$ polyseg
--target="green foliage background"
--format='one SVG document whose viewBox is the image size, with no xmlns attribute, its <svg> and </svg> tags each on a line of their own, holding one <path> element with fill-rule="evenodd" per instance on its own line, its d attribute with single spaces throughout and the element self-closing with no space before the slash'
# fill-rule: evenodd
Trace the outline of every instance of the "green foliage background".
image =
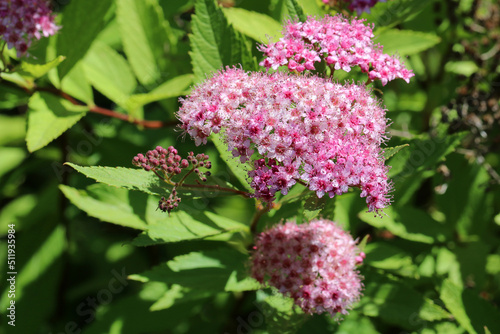
<svg viewBox="0 0 500 334">
<path fill-rule="evenodd" d="M 55 2 L 61 29 L 57 35 L 34 44 L 29 58 L 16 59 L 13 50 L 3 50 L 3 56 L 15 70 L 0 73 L 0 270 L 2 281 L 0 292 L 1 333 L 428 333 L 500 333 L 500 263 L 499 116 L 500 74 L 498 44 L 500 34 L 498 3 L 492 0 L 394 0 L 379 4 L 362 17 L 375 24 L 375 36 L 387 53 L 399 52 L 416 74 L 409 85 L 399 81 L 378 88 L 392 122 L 387 161 L 394 184 L 394 202 L 382 218 L 367 213 L 364 201 L 355 190 L 332 200 L 315 200 L 299 185 L 279 201 L 279 206 L 261 217 L 258 230 L 292 217 L 301 221 L 321 216 L 338 221 L 356 237 L 365 238 L 364 296 L 340 324 L 326 316 L 306 317 L 272 289 L 258 290 L 259 285 L 248 276 L 247 247 L 253 242 L 249 226 L 255 211 L 255 201 L 223 193 L 185 192 L 181 206 L 169 216 L 156 210 L 158 198 L 168 193 L 159 180 L 149 173 L 131 168 L 132 156 L 158 146 L 175 145 L 179 152 L 207 152 L 213 161 L 213 183 L 246 189 L 245 174 L 216 137 L 207 146 L 197 147 L 177 130 L 175 115 L 179 97 L 188 94 L 192 86 L 223 66 L 240 64 L 246 70 L 261 70 L 256 43 L 280 36 L 281 24 L 288 16 L 323 15 L 328 9 L 316 0 L 222 1 L 223 7 L 210 0 L 75 0 Z M 16 224 L 16 328 L 7 325 L 8 287 L 6 283 L 8 224 Z M 114 111 L 113 118 L 99 113 L 99 107 Z M 336 73 L 338 81 L 348 78 L 346 74 Z"/>
</svg>

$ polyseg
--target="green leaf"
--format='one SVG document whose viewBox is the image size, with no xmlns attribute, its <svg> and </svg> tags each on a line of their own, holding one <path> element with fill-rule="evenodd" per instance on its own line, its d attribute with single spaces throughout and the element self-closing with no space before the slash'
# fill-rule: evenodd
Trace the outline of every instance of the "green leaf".
<svg viewBox="0 0 500 334">
<path fill-rule="evenodd" d="M 301 327 L 302 323 L 308 318 L 299 307 L 295 305 L 293 299 L 285 296 L 273 289 L 273 293 L 272 296 L 261 290 L 257 292 L 257 299 L 262 301 L 262 311 L 266 320 L 267 329 L 269 334 L 291 334 L 296 333 L 297 329 Z"/>
<path fill-rule="evenodd" d="M 384 276 L 372 271 L 368 271 L 365 276 L 365 288 L 363 292 L 364 295 L 356 308 L 366 316 L 379 318 L 391 324 L 397 325 L 405 329 L 412 330 L 419 329 L 422 323 L 429 321 L 437 321 L 450 318 L 450 314 L 441 307 L 412 288 L 406 285 L 401 281 L 390 280 Z"/>
<path fill-rule="evenodd" d="M 85 56 L 95 38 L 105 25 L 106 15 L 113 2 L 112 0 L 87 0 L 85 1 L 72 1 L 64 8 L 63 17 L 61 23 L 62 28 L 57 35 L 57 54 L 65 56 L 66 60 L 58 69 L 59 77 L 62 78 L 68 73 L 79 60 Z"/>
<path fill-rule="evenodd" d="M 131 190 L 136 190 L 144 192 L 148 194 L 163 196 L 167 194 L 160 179 L 153 173 L 141 169 L 137 169 L 118 167 L 104 167 L 100 166 L 90 167 L 85 167 L 70 163 L 65 164 L 69 166 L 88 177 L 93 179 L 100 183 L 104 183 L 108 185 Z"/>
<path fill-rule="evenodd" d="M 279 38 L 282 37 L 281 32 L 282 28 L 281 24 L 269 16 L 264 14 L 240 8 L 233 7 L 231 8 L 223 8 L 224 14 L 228 21 L 235 29 L 243 34 L 252 38 L 258 42 L 262 42 L 267 40 L 267 36 Z"/>
<path fill-rule="evenodd" d="M 418 189 L 421 181 L 424 177 L 432 176 L 435 172 L 437 164 L 454 151 L 466 134 L 460 133 L 449 135 L 443 133 L 431 138 L 427 135 L 422 135 L 408 141 L 409 148 L 401 151 L 386 162 L 391 166 L 389 174 L 395 185 L 396 190 L 394 195 L 397 199 L 396 203 L 402 205 L 406 203 L 414 192 Z M 430 175 L 425 175 L 428 170 Z"/>
<path fill-rule="evenodd" d="M 134 239 L 133 244 L 137 246 L 149 246 L 159 244 L 189 240 L 201 239 L 210 236 L 218 235 L 223 233 L 230 232 L 234 233 L 239 232 L 243 232 L 247 233 L 249 230 L 247 226 L 207 211 L 198 213 L 193 213 L 190 209 L 189 213 L 186 211 L 173 211 L 169 215 L 162 213 L 162 220 L 156 220 L 145 232 Z"/>
<path fill-rule="evenodd" d="M 462 61 L 450 61 L 446 63 L 445 68 L 446 71 L 452 73 L 466 76 L 468 77 L 478 72 L 479 71 L 479 67 L 478 66 L 474 61 L 469 61 L 466 60 Z"/>
<path fill-rule="evenodd" d="M 327 201 L 327 197 L 323 196 L 322 198 L 318 198 L 315 192 L 310 192 L 303 202 L 303 209 L 304 207 L 303 215 L 305 221 L 309 221 L 317 217 L 324 209 L 326 205 Z"/>
<path fill-rule="evenodd" d="M 144 86 L 156 82 L 162 75 L 162 67 L 161 60 L 165 58 L 165 50 L 168 43 L 167 33 L 162 9 L 158 4 L 158 0 L 117 0 L 117 19 L 121 33 L 124 50 L 135 74 L 138 79 Z"/>
<path fill-rule="evenodd" d="M 396 1 L 389 1 L 385 3 L 379 3 L 371 9 L 371 15 L 368 15 L 368 21 L 375 23 L 375 27 L 380 31 L 380 27 L 389 28 L 406 21 L 410 20 L 420 13 L 431 1 L 429 0 L 400 0 Z"/>
<path fill-rule="evenodd" d="M 60 89 L 71 96 L 89 105 L 94 105 L 93 98 L 93 93 L 91 85 L 86 77 L 83 65 L 83 62 L 78 62 L 62 80 L 60 80 L 57 74 L 57 71 L 49 71 L 48 77 L 51 82 L 56 88 Z"/>
<path fill-rule="evenodd" d="M 20 231 L 26 226 L 23 220 L 30 217 L 28 217 L 33 209 L 39 204 L 38 197 L 46 194 L 27 194 L 25 195 L 19 196 L 14 199 L 3 206 L 2 210 L 0 213 L 0 237 L 5 237 L 9 228 L 7 224 L 16 224 L 17 226 L 16 231 Z"/>
<path fill-rule="evenodd" d="M 447 308 L 453 315 L 460 325 L 466 329 L 468 333 L 477 334 L 477 333 L 472 326 L 471 321 L 468 316 L 465 308 L 462 296 L 462 289 L 453 283 L 449 280 L 445 280 L 441 288 L 440 295 L 441 300 L 442 300 Z"/>
<path fill-rule="evenodd" d="M 255 290 L 260 288 L 260 284 L 256 281 L 248 277 L 244 264 L 248 261 L 248 256 L 230 248 L 221 249 L 199 252 L 192 252 L 188 254 L 175 257 L 174 259 L 143 273 L 130 276 L 130 279 L 146 282 L 156 281 L 179 285 L 193 289 L 209 291 L 234 291 Z"/>
<path fill-rule="evenodd" d="M 0 157 L 1 155 L 0 164 L 0 178 L 5 174 L 13 169 L 23 162 L 22 161 L 26 158 L 26 153 L 24 149 L 15 147 L 0 147 Z"/>
<path fill-rule="evenodd" d="M 398 146 L 385 148 L 384 151 L 383 155 L 385 159 L 386 160 L 390 158 L 400 151 L 402 149 L 409 146 L 409 144 L 404 144 Z"/>
<path fill-rule="evenodd" d="M 384 242 L 376 242 L 367 245 L 364 251 L 366 254 L 365 264 L 370 266 L 376 268 L 395 273 L 403 276 L 416 277 L 417 268 L 413 263 L 411 255 L 400 248 L 390 245 Z"/>
<path fill-rule="evenodd" d="M 220 134 L 215 134 L 213 133 L 210 137 L 212 141 L 216 147 L 223 161 L 225 161 L 230 170 L 236 177 L 241 184 L 249 191 L 254 192 L 247 180 L 247 166 L 239 162 L 238 158 L 233 157 L 232 153 L 228 149 L 227 145 L 223 141 Z"/>
<path fill-rule="evenodd" d="M 221 10 L 215 4 L 213 0 L 197 0 L 195 4 L 195 14 L 192 19 L 192 35 L 190 35 L 191 50 L 190 54 L 193 66 L 193 71 L 197 82 L 205 79 L 207 75 L 211 74 L 225 66 L 241 64 L 244 69 L 251 70 L 255 68 L 255 61 L 251 54 L 251 50 L 245 38 L 238 33 L 229 25 Z"/>
<path fill-rule="evenodd" d="M 152 283 L 144 285 L 142 289 L 135 293 L 131 294 L 123 294 L 112 295 L 112 299 L 111 304 L 102 306 L 110 306 L 105 309 L 100 307 L 96 315 L 96 319 L 85 327 L 85 334 L 100 334 L 104 333 L 117 334 L 160 333 L 170 332 L 172 328 L 184 327 L 192 325 L 192 318 L 202 312 L 202 304 L 199 304 L 199 300 L 195 300 L 176 304 L 167 309 L 154 312 L 150 310 L 151 304 L 157 301 L 165 292 L 164 284 Z M 94 312 L 93 308 L 85 307 L 83 312 Z M 103 291 L 107 291 L 107 285 L 103 285 Z M 110 276 L 108 281 L 114 277 Z M 88 316 L 83 319 L 90 319 Z M 130 283 L 126 281 L 126 286 Z"/>
<path fill-rule="evenodd" d="M 486 272 L 490 274 L 491 275 L 496 275 L 500 274 L 500 255 L 498 254 L 490 254 L 492 255 L 488 255 L 487 260 L 486 268 Z"/>
<path fill-rule="evenodd" d="M 186 74 L 174 78 L 165 82 L 153 90 L 148 93 L 142 94 L 135 94 L 129 97 L 126 103 L 126 109 L 130 111 L 131 114 L 135 114 L 138 109 L 147 104 L 154 102 L 187 94 L 190 86 L 193 82 L 193 74 Z"/>
<path fill-rule="evenodd" d="M 59 98 L 45 92 L 37 93 L 30 98 L 29 104 L 28 127 L 26 139 L 28 149 L 31 153 L 45 146 L 53 140 L 58 137 L 82 118 L 89 109 L 85 106 L 74 106 L 71 102 Z"/>
<path fill-rule="evenodd" d="M 34 330 L 32 326 L 41 327 L 56 309 L 56 301 L 54 297 L 57 293 L 62 272 L 63 254 L 66 247 L 65 230 L 62 225 L 57 223 L 57 216 L 37 217 L 36 228 L 26 229 L 21 233 L 16 233 L 15 273 L 15 299 L 8 296 L 10 285 L 2 283 L 2 290 L 0 304 L 5 311 L 11 300 L 15 300 L 16 321 L 27 316 L 31 321 L 24 323 L 19 321 L 15 322 L 15 332 L 29 333 Z M 6 280 L 10 276 L 5 273 L 9 271 L 4 266 L 2 278 Z M 1 247 L 7 251 L 7 242 L 2 242 Z M 7 256 L 1 258 L 7 264 Z"/>
<path fill-rule="evenodd" d="M 151 306 L 150 310 L 155 311 L 167 309 L 177 304 L 192 301 L 198 301 L 201 299 L 207 298 L 213 295 L 213 292 L 187 288 L 174 284 L 167 292 Z"/>
<path fill-rule="evenodd" d="M 436 221 L 424 211 L 409 206 L 400 208 L 396 211 L 391 207 L 385 209 L 385 214 L 381 217 L 377 216 L 372 213 L 367 212 L 363 212 L 358 215 L 360 219 L 369 224 L 380 229 L 386 229 L 395 235 L 407 240 L 431 244 L 437 241 L 443 242 L 451 237 L 451 233 L 447 230 L 445 226 Z"/>
<path fill-rule="evenodd" d="M 470 333 L 483 333 L 485 326 L 493 333 L 500 333 L 500 324 L 498 320 L 500 317 L 500 311 L 487 301 L 479 297 L 479 292 L 476 290 L 464 290 L 449 280 L 445 280 L 441 286 L 440 297 L 443 301 L 446 307 L 453 315 L 460 325 L 466 329 Z"/>
<path fill-rule="evenodd" d="M 30 95 L 22 89 L 5 84 L 0 82 L 0 109 L 12 109 L 18 106 L 27 104 L 29 99 Z"/>
<path fill-rule="evenodd" d="M 493 219 L 495 199 L 492 192 L 485 191 L 485 185 L 490 181 L 490 176 L 484 167 L 477 163 L 468 161 L 463 155 L 456 154 L 452 154 L 447 158 L 447 163 L 452 177 L 448 182 L 448 188 L 444 194 L 436 196 L 436 202 L 446 217 L 446 221 L 452 228 L 455 227 L 461 238 L 466 239 L 470 236 L 482 237 L 486 233 L 490 233 L 489 227 Z"/>
<path fill-rule="evenodd" d="M 381 334 L 377 330 L 373 322 L 369 318 L 364 316 L 355 310 L 351 310 L 346 318 L 340 322 L 338 330 L 334 333 L 339 334 L 349 334 L 353 333 L 374 334 Z M 331 319 L 329 323 L 334 323 L 335 319 Z M 446 334 L 451 334 L 450 332 Z"/>
<path fill-rule="evenodd" d="M 376 36 L 375 42 L 383 45 L 384 53 L 391 54 L 397 53 L 402 56 L 406 56 L 416 54 L 432 47 L 441 42 L 441 38 L 435 34 L 409 30 L 389 29 L 391 30 L 386 30 Z"/>
<path fill-rule="evenodd" d="M 80 190 L 60 184 L 59 188 L 70 201 L 77 207 L 88 214 L 89 216 L 97 218 L 103 221 L 119 225 L 136 229 L 143 230 L 147 228 L 147 224 L 134 211 L 134 204 L 131 200 L 135 199 L 127 190 L 114 188 L 99 183 L 88 188 L 90 191 Z"/>
<path fill-rule="evenodd" d="M 100 42 L 95 42 L 83 61 L 83 65 L 87 79 L 94 87 L 104 95 L 117 104 L 124 107 L 130 95 L 135 89 L 137 84 L 134 76 L 126 60 L 117 52 L 105 44 Z"/>
<path fill-rule="evenodd" d="M 25 62 L 22 62 L 19 67 L 19 72 L 21 75 L 28 76 L 38 79 L 46 74 L 52 69 L 56 67 L 60 64 L 65 60 L 65 56 L 59 56 L 51 61 L 45 64 L 33 64 Z"/>
<path fill-rule="evenodd" d="M 85 71 L 84 66 L 81 61 L 79 64 L 75 65 L 71 71 L 65 76 L 61 82 L 61 89 L 65 92 L 82 101 L 88 104 L 93 105 L 93 93 L 91 84 L 87 78 Z"/>
<path fill-rule="evenodd" d="M 305 22 L 307 18 L 302 8 L 298 3 L 296 0 L 286 0 L 286 4 L 289 14 L 292 19 L 297 19 L 302 22 Z"/>
</svg>

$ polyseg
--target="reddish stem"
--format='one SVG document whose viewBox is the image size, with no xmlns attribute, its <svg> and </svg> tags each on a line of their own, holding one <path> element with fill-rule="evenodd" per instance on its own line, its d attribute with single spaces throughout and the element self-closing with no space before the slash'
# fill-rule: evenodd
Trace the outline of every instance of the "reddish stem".
<svg viewBox="0 0 500 334">
<path fill-rule="evenodd" d="M 104 108 L 95 105 L 93 106 L 89 106 L 89 111 L 95 113 L 110 117 L 119 119 L 138 125 L 142 126 L 146 128 L 160 128 L 174 126 L 179 123 L 176 121 L 153 121 L 132 119 L 131 117 L 125 114 L 120 113 Z M 74 98 L 60 89 L 54 88 L 40 87 L 36 87 L 33 91 L 43 91 L 48 92 L 61 97 L 72 103 L 72 104 L 81 106 L 85 104 L 78 101 Z"/>
</svg>

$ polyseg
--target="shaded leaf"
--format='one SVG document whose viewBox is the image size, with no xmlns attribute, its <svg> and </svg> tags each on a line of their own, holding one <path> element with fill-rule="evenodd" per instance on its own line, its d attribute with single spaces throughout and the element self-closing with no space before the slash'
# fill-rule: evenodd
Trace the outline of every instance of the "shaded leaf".
<svg viewBox="0 0 500 334">
<path fill-rule="evenodd" d="M 97 218 L 103 221 L 119 225 L 136 229 L 143 230 L 147 228 L 147 224 L 135 213 L 132 204 L 128 202 L 129 198 L 127 190 L 108 187 L 102 184 L 98 184 L 98 194 L 83 190 L 79 190 L 65 185 L 60 185 L 59 188 L 70 201 L 81 210 L 87 213 L 89 216 Z M 96 191 L 96 186 L 92 188 Z"/>
<path fill-rule="evenodd" d="M 358 310 L 367 316 L 374 317 L 378 317 L 391 324 L 397 325 L 409 330 L 413 330 L 417 329 L 426 321 L 436 321 L 450 318 L 450 314 L 438 305 L 415 290 L 400 281 L 391 280 L 370 270 L 366 274 L 364 295 L 356 308 Z"/>
<path fill-rule="evenodd" d="M 245 266 L 248 256 L 230 248 L 224 248 L 222 249 L 199 252 L 192 252 L 188 254 L 175 257 L 174 259 L 143 273 L 129 276 L 132 279 L 144 282 L 158 281 L 172 284 L 176 284 L 194 289 L 210 291 L 234 291 L 255 290 L 260 288 L 260 284 L 247 276 Z"/>
<path fill-rule="evenodd" d="M 297 19 L 302 22 L 305 22 L 307 18 L 301 6 L 296 0 L 286 0 L 286 5 L 288 10 L 289 16 L 293 19 Z"/>
<path fill-rule="evenodd" d="M 385 148 L 384 151 L 383 155 L 385 159 L 386 160 L 390 158 L 396 154 L 402 149 L 409 146 L 409 144 L 404 144 L 398 146 Z"/>
<path fill-rule="evenodd" d="M 366 245 L 364 252 L 366 253 L 366 258 L 364 262 L 367 265 L 404 276 L 414 277 L 416 276 L 417 268 L 413 263 L 411 255 L 399 248 L 383 242 L 377 242 Z"/>
<path fill-rule="evenodd" d="M 367 212 L 363 212 L 358 215 L 360 219 L 369 224 L 380 229 L 386 229 L 395 235 L 408 240 L 431 244 L 437 241 L 443 241 L 451 237 L 451 231 L 448 231 L 445 226 L 436 221 L 424 211 L 410 207 L 399 208 L 397 212 L 390 207 L 385 210 L 386 214 L 381 217 L 376 216 L 372 213 Z"/>
<path fill-rule="evenodd" d="M 251 70 L 255 68 L 255 61 L 251 55 L 251 51 L 244 36 L 234 30 L 232 26 L 228 25 L 227 21 L 222 12 L 215 4 L 213 0 L 197 0 L 195 4 L 195 14 L 192 20 L 192 35 L 190 35 L 191 50 L 190 54 L 193 66 L 193 71 L 197 82 L 201 81 L 211 74 L 225 66 L 240 64 L 247 70 Z"/>
<path fill-rule="evenodd" d="M 249 191 L 253 192 L 247 179 L 247 166 L 239 162 L 238 158 L 235 158 L 229 150 L 227 145 L 222 141 L 220 134 L 215 134 L 213 133 L 210 138 L 214 144 L 218 151 L 223 161 L 225 161 L 227 165 L 231 171 L 236 177 L 241 184 Z"/>
<path fill-rule="evenodd" d="M 371 9 L 371 15 L 368 16 L 368 22 L 375 22 L 375 28 L 379 31 L 387 27 L 391 27 L 403 22 L 410 20 L 420 13 L 431 1 L 429 0 L 400 0 L 396 1 L 389 1 L 385 3 L 379 3 Z M 384 28 L 380 27 L 384 26 Z"/>
<path fill-rule="evenodd" d="M 480 298 L 477 291 L 468 289 L 464 290 L 449 280 L 445 280 L 441 286 L 440 297 L 443 301 L 445 305 L 459 323 L 463 327 L 470 333 L 483 333 L 486 326 L 490 332 L 495 333 L 500 332 L 500 324 L 498 320 L 500 317 L 500 311 L 484 299 Z"/>
<path fill-rule="evenodd" d="M 285 296 L 273 289 L 273 294 L 268 294 L 262 290 L 257 292 L 257 299 L 262 301 L 262 312 L 266 320 L 266 328 L 270 334 L 290 334 L 295 333 L 302 323 L 306 321 L 308 317 L 299 307 L 295 305 L 293 299 Z"/>
<path fill-rule="evenodd" d="M 150 310 L 155 311 L 167 309 L 177 304 L 192 301 L 197 301 L 201 299 L 207 298 L 213 295 L 213 292 L 205 291 L 194 289 L 186 288 L 176 284 L 174 284 L 167 292 L 151 306 Z"/>
<path fill-rule="evenodd" d="M 162 221 L 158 221 L 153 225 L 147 228 L 145 232 L 134 239 L 133 244 L 137 246 L 149 246 L 159 244 L 189 240 L 201 239 L 207 237 L 229 232 L 248 232 L 247 226 L 207 211 L 201 213 L 191 214 L 185 211 L 173 211 L 169 215 L 161 213 L 164 217 Z"/>
</svg>

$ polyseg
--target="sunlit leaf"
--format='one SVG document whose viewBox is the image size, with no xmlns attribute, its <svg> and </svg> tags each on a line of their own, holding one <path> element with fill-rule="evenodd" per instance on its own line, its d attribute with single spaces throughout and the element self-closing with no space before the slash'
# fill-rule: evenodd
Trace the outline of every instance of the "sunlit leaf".
<svg viewBox="0 0 500 334">
<path fill-rule="evenodd" d="M 77 106 L 68 101 L 42 91 L 41 93 L 36 93 L 30 98 L 29 105 L 28 128 L 26 136 L 27 147 L 30 152 L 35 151 L 45 146 L 58 137 L 82 118 L 89 109 L 85 106 Z"/>
</svg>

